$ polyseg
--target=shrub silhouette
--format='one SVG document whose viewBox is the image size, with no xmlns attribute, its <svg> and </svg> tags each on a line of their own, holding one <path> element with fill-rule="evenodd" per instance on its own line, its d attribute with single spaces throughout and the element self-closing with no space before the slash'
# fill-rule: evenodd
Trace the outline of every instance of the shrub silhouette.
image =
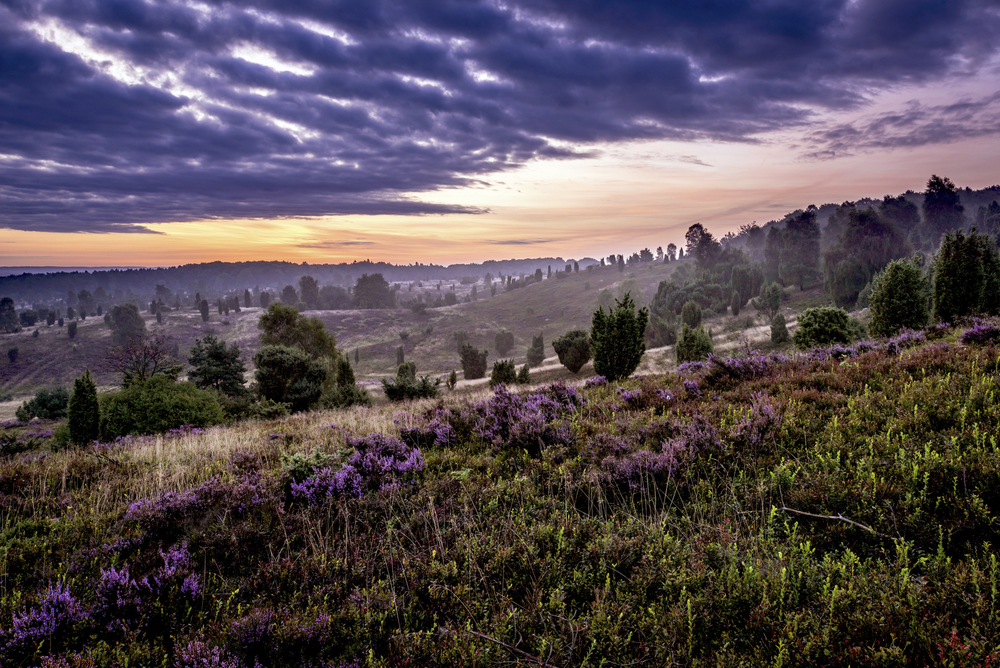
<svg viewBox="0 0 1000 668">
<path fill-rule="evenodd" d="M 551 343 L 558 356 L 560 362 L 570 371 L 575 374 L 591 359 L 590 335 L 585 331 L 581 330 L 573 330 L 556 339 Z"/>
<path fill-rule="evenodd" d="M 463 344 L 461 350 L 461 362 L 465 379 L 470 380 L 482 378 L 485 374 L 487 366 L 487 359 L 488 351 L 484 350 L 481 351 L 469 344 Z"/>
<path fill-rule="evenodd" d="M 692 300 L 688 300 L 683 306 L 681 312 L 681 320 L 684 325 L 691 329 L 697 328 L 701 324 L 702 318 L 702 310 L 698 303 Z"/>
<path fill-rule="evenodd" d="M 527 351 L 527 361 L 528 365 L 533 367 L 541 365 L 545 359 L 543 335 L 541 333 L 537 336 L 532 336 L 532 342 Z"/>
<path fill-rule="evenodd" d="M 778 312 L 773 319 L 770 327 L 772 344 L 778 345 L 786 343 L 791 339 L 788 332 L 784 315 Z"/>
<path fill-rule="evenodd" d="M 494 338 L 495 348 L 498 354 L 504 355 L 512 349 L 514 345 L 514 334 L 506 330 L 503 330 L 497 333 Z"/>
</svg>

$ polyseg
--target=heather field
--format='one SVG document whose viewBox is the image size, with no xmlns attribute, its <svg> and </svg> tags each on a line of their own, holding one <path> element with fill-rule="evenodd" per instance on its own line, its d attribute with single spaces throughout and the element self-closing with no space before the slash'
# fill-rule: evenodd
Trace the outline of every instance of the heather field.
<svg viewBox="0 0 1000 668">
<path fill-rule="evenodd" d="M 983 322 L 971 329 L 938 327 L 885 340 L 786 355 L 749 350 L 611 384 L 596 376 L 579 383 L 453 393 L 441 401 L 324 412 L 53 450 L 53 423 L 7 424 L 0 436 L 0 650 L 3 666 L 317 666 L 862 666 L 983 666 L 1000 658 L 1000 567 L 996 554 L 1000 500 L 1000 349 L 995 326 Z"/>
</svg>

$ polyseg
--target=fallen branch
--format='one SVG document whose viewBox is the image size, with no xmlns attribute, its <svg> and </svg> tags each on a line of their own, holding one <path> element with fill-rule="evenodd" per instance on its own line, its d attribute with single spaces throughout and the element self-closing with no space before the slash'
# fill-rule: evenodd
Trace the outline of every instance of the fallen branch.
<svg viewBox="0 0 1000 668">
<path fill-rule="evenodd" d="M 783 506 L 776 510 L 814 518 L 836 521 L 841 521 L 855 526 L 871 533 L 876 536 L 889 540 L 896 540 L 875 530 L 871 527 L 862 523 L 852 520 L 839 513 L 836 515 L 822 515 L 794 509 Z"/>
</svg>

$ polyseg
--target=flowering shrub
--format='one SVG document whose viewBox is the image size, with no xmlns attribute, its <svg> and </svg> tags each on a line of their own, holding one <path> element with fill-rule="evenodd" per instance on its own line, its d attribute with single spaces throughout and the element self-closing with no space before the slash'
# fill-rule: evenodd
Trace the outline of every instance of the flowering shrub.
<svg viewBox="0 0 1000 668">
<path fill-rule="evenodd" d="M 41 643 L 47 642 L 51 648 L 61 642 L 69 633 L 75 624 L 88 618 L 86 607 L 72 594 L 67 586 L 60 584 L 53 584 L 45 590 L 37 607 L 30 607 L 13 614 L 12 630 L 6 635 L 4 647 L 8 658 L 22 656 L 35 650 Z"/>
<path fill-rule="evenodd" d="M 130 504 L 125 514 L 125 521 L 135 521 L 145 532 L 147 540 L 159 540 L 171 543 L 190 523 L 207 521 L 211 509 L 240 517 L 252 511 L 258 511 L 278 505 L 277 484 L 275 479 L 262 477 L 259 472 L 251 471 L 231 482 L 223 482 L 219 476 L 215 476 L 201 485 L 181 493 L 168 492 L 156 499 L 141 499 Z"/>
<path fill-rule="evenodd" d="M 751 353 L 744 356 L 723 358 L 713 355 L 709 355 L 708 362 L 710 366 L 709 378 L 714 378 L 725 375 L 735 380 L 743 380 L 759 378 L 769 374 L 774 367 L 788 362 L 788 357 L 778 353 L 762 354 Z"/>
<path fill-rule="evenodd" d="M 690 361 L 680 364 L 677 368 L 677 374 L 682 375 L 692 375 L 704 369 L 706 365 L 705 362 L 699 361 Z"/>
<path fill-rule="evenodd" d="M 603 376 L 599 375 L 595 375 L 587 379 L 584 384 L 584 387 L 588 388 L 595 387 L 599 387 L 607 385 L 607 379 Z"/>
<path fill-rule="evenodd" d="M 616 391 L 616 395 L 622 399 L 627 406 L 635 408 L 641 404 L 642 396 L 642 390 L 628 390 L 621 385 Z"/>
<path fill-rule="evenodd" d="M 201 576 L 194 572 L 187 543 L 183 542 L 161 552 L 162 565 L 141 578 L 133 578 L 128 562 L 120 568 L 101 569 L 101 575 L 95 590 L 94 620 L 108 632 L 123 633 L 134 628 L 144 621 L 149 622 L 153 605 L 179 592 L 185 600 L 196 601 L 202 593 Z"/>
<path fill-rule="evenodd" d="M 691 423 L 674 427 L 674 435 L 661 441 L 657 450 L 633 449 L 629 443 L 620 438 L 603 436 L 592 440 L 588 450 L 591 457 L 597 454 L 607 453 L 601 461 L 601 467 L 607 480 L 635 490 L 655 481 L 673 477 L 691 463 L 701 453 L 719 450 L 723 446 L 716 429 L 700 418 Z"/>
<path fill-rule="evenodd" d="M 554 383 L 541 391 L 523 397 L 510 393 L 504 386 L 498 386 L 490 399 L 476 404 L 471 407 L 474 418 L 474 433 L 482 440 L 498 448 L 524 450 L 536 455 L 544 446 L 569 442 L 571 435 L 568 427 L 552 425 L 554 421 L 576 410 L 582 403 L 582 399 L 574 388 L 568 387 L 561 383 Z"/>
<path fill-rule="evenodd" d="M 216 646 L 210 646 L 200 641 L 190 641 L 187 645 L 178 647 L 175 662 L 175 668 L 240 668 L 239 663 L 227 654 L 223 648 Z"/>
<path fill-rule="evenodd" d="M 740 448 L 744 448 L 754 452 L 759 450 L 770 436 L 780 428 L 783 417 L 779 406 L 775 404 L 771 398 L 762 392 L 752 394 L 750 407 L 739 410 L 737 419 L 730 425 L 729 434 L 735 445 Z"/>
<path fill-rule="evenodd" d="M 420 449 L 412 447 L 397 439 L 378 434 L 359 439 L 347 438 L 347 444 L 355 449 L 344 465 L 338 469 L 331 467 L 320 468 L 302 482 L 291 482 L 292 498 L 304 501 L 311 505 L 317 505 L 328 497 L 358 497 L 367 492 L 384 491 L 395 487 L 424 469 L 424 461 Z"/>
<path fill-rule="evenodd" d="M 696 397 L 701 397 L 702 393 L 698 382 L 693 380 L 688 381 L 684 381 L 683 385 L 686 392 L 689 396 Z"/>
<path fill-rule="evenodd" d="M 1000 340 L 1000 327 L 989 323 L 980 322 L 973 327 L 967 330 L 961 335 L 960 339 L 963 344 L 970 345 L 986 345 Z"/>
<path fill-rule="evenodd" d="M 451 423 L 452 414 L 448 410 L 442 407 L 437 407 L 427 412 L 423 421 L 415 426 L 400 427 L 400 439 L 409 446 L 415 448 L 446 447 L 454 444 L 457 439 L 457 434 Z"/>
</svg>

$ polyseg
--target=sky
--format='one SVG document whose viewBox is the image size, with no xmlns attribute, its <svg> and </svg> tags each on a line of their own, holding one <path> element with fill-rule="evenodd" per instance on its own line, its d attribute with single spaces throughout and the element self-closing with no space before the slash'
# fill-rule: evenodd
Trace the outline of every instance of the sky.
<svg viewBox="0 0 1000 668">
<path fill-rule="evenodd" d="M 364 260 L 445 264 L 517 257 L 598 257 L 681 242 L 688 226 L 699 221 L 718 236 L 751 222 L 765 223 L 799 207 L 922 190 L 932 173 L 975 189 L 1000 183 L 1000 0 L 532 0 L 243 0 L 239 2 L 128 0 L 0 0 L 0 266 L 158 266 L 210 261 L 281 260 L 313 263 Z"/>
</svg>

